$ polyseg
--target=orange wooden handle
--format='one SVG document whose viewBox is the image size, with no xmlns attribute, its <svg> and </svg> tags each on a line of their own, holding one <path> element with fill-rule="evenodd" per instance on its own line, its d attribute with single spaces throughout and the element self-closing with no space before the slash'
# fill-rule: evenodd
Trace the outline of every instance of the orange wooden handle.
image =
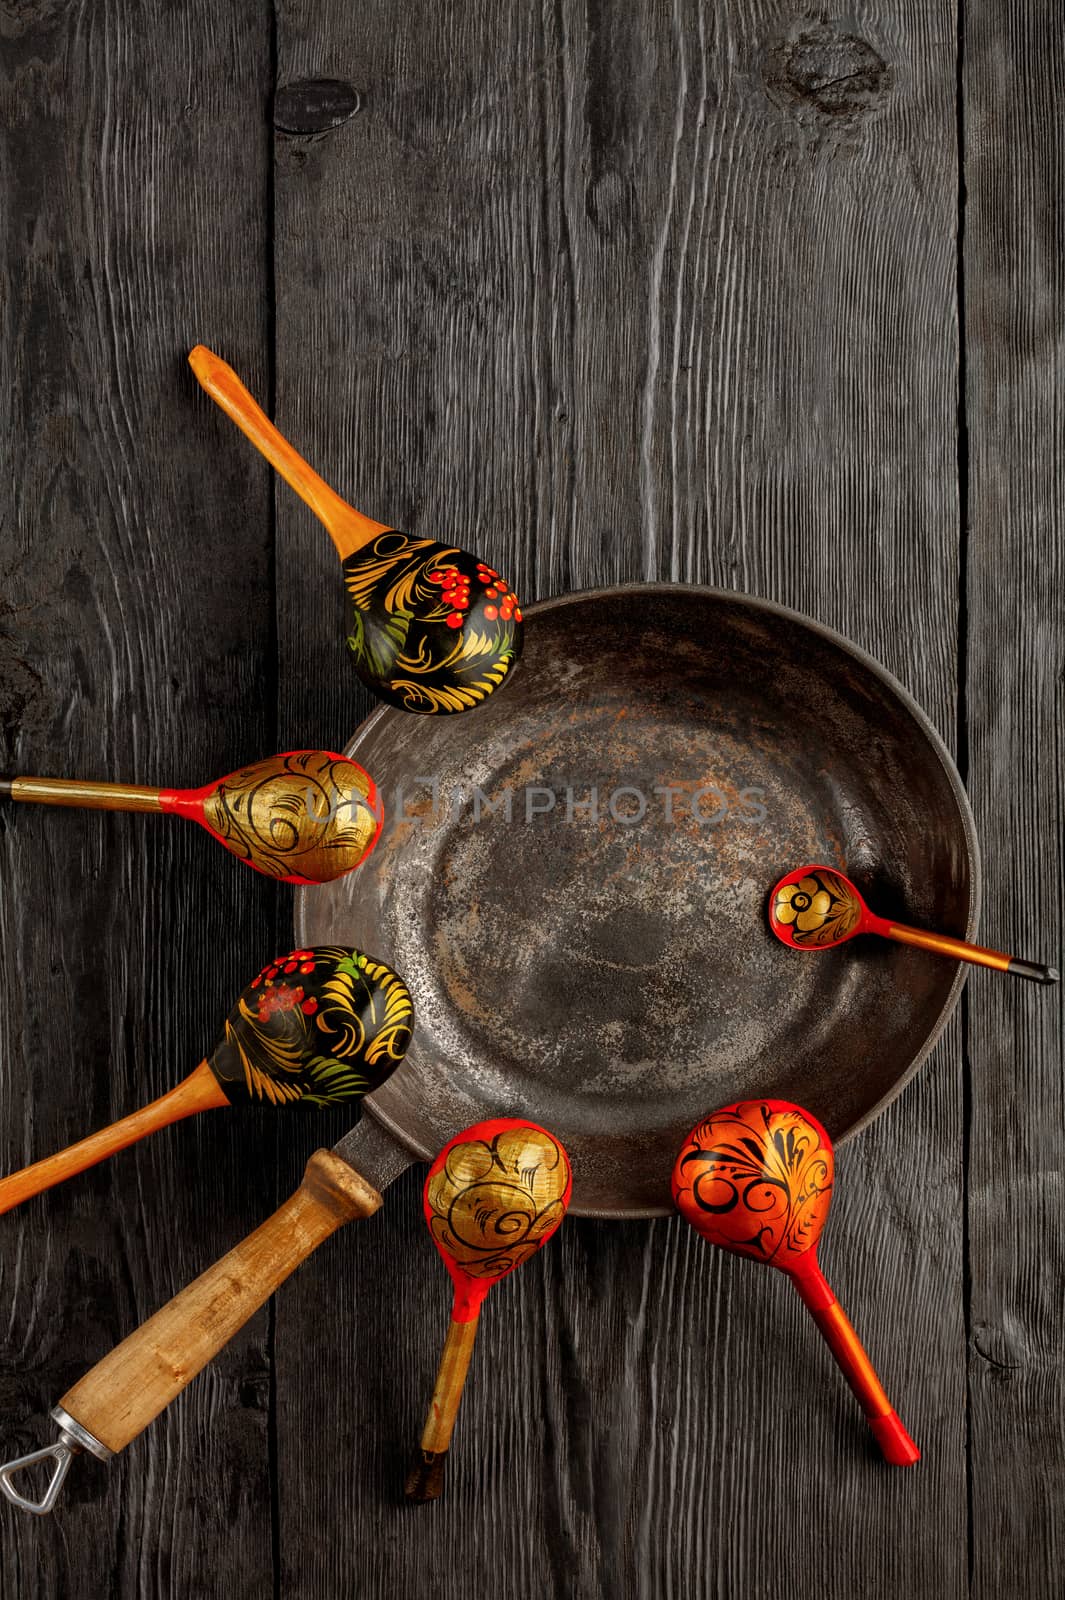
<svg viewBox="0 0 1065 1600">
<path fill-rule="evenodd" d="M 886 1415 L 892 1411 L 893 1407 L 852 1325 L 836 1300 L 830 1306 L 813 1310 L 812 1315 L 866 1416 L 870 1418 Z"/>
<path fill-rule="evenodd" d="M 229 1102 L 209 1066 L 204 1062 L 173 1090 L 138 1111 L 60 1152 L 31 1165 L 0 1181 L 0 1215 L 24 1201 L 93 1166 L 157 1130 L 204 1110 L 226 1106 Z"/>
<path fill-rule="evenodd" d="M 898 924 L 888 923 L 885 935 L 894 941 L 1004 972 L 1009 966 L 1011 958 L 1008 954 L 968 943 L 950 936 L 933 933 Z"/>
<path fill-rule="evenodd" d="M 1047 985 L 1057 984 L 1060 972 L 1054 967 L 1029 961 L 986 947 L 979 946 L 949 936 L 912 928 L 906 925 L 884 922 L 881 929 L 885 937 L 900 943 L 1002 972 L 1012 976 Z"/>
<path fill-rule="evenodd" d="M 390 526 L 370 520 L 345 502 L 299 454 L 269 419 L 231 367 L 203 345 L 198 345 L 189 353 L 189 363 L 202 388 L 246 435 L 256 448 L 304 501 L 328 530 L 342 562 Z"/>
<path fill-rule="evenodd" d="M 66 1394 L 59 1403 L 65 1412 L 111 1451 L 118 1452 L 139 1434 L 187 1385 L 319 1244 L 349 1219 L 371 1215 L 383 1203 L 377 1191 L 334 1153 L 322 1150 L 311 1157 L 299 1189 L 276 1213 L 121 1343 Z"/>
</svg>

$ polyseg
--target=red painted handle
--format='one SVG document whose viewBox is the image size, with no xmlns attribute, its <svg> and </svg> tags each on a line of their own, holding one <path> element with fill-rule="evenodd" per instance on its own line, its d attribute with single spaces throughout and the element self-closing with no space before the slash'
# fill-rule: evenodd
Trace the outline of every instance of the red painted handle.
<svg viewBox="0 0 1065 1600">
<path fill-rule="evenodd" d="M 903 1467 L 915 1465 L 920 1459 L 920 1451 L 893 1409 L 884 1416 L 867 1418 L 884 1457 L 889 1464 Z"/>
<path fill-rule="evenodd" d="M 920 1459 L 920 1452 L 897 1416 L 855 1331 L 836 1299 L 811 1250 L 804 1259 L 802 1268 L 790 1273 L 798 1293 L 810 1311 L 843 1374 L 861 1406 L 886 1460 L 895 1466 L 912 1466 Z"/>
</svg>

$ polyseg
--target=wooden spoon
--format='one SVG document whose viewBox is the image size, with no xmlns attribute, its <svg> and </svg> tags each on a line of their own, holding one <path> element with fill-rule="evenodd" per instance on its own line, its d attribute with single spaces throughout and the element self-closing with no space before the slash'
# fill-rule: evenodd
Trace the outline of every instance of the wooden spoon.
<svg viewBox="0 0 1065 1600">
<path fill-rule="evenodd" d="M 270 757 L 197 789 L 166 789 L 100 782 L 20 776 L 0 780 L 0 800 L 115 811 L 152 811 L 180 815 L 199 823 L 232 854 L 262 873 L 288 884 L 318 884 L 334 880 L 357 867 L 374 848 L 384 818 L 375 783 L 360 765 L 331 751 L 293 751 Z"/>
<path fill-rule="evenodd" d="M 860 934 L 868 933 L 1046 985 L 1059 982 L 1058 969 L 1028 961 L 944 935 L 923 931 L 884 919 L 870 911 L 856 886 L 837 868 L 820 865 L 806 865 L 790 871 L 774 886 L 769 903 L 769 919 L 772 932 L 789 947 L 802 950 L 823 950 L 833 948 Z"/>
<path fill-rule="evenodd" d="M 326 1106 L 356 1099 L 378 1087 L 402 1060 L 410 1041 L 414 1008 L 405 984 L 392 969 L 354 950 L 334 946 L 294 951 L 267 966 L 243 992 L 225 1023 L 223 1035 L 211 1055 L 174 1089 L 147 1106 L 61 1152 L 0 1180 L 0 1214 L 163 1128 L 205 1110 L 241 1104 Z"/>
<path fill-rule="evenodd" d="M 572 1180 L 568 1157 L 558 1140 L 538 1125 L 515 1119 L 493 1119 L 473 1125 L 448 1143 L 433 1162 L 424 1188 L 423 1208 L 429 1230 L 455 1286 L 452 1316 L 421 1441 L 421 1458 L 407 1480 L 406 1493 L 411 1500 L 423 1502 L 440 1496 L 448 1449 L 476 1336 L 481 1308 L 490 1287 L 532 1256 L 560 1226 L 571 1198 Z"/>
<path fill-rule="evenodd" d="M 346 588 L 354 606 L 354 626 L 348 641 L 359 677 L 379 696 L 404 710 L 423 713 L 456 713 L 476 706 L 501 685 L 521 654 L 523 625 L 518 599 L 494 569 L 459 548 L 410 535 L 364 516 L 340 498 L 278 432 L 232 369 L 203 345 L 193 348 L 188 361 L 203 388 L 307 504 L 329 532 L 342 563 Z"/>
<path fill-rule="evenodd" d="M 810 1113 L 787 1101 L 755 1100 L 731 1104 L 711 1114 L 693 1130 L 676 1159 L 672 1182 L 673 1201 L 682 1215 L 708 1242 L 786 1272 L 809 1310 L 859 1402 L 887 1462 L 899 1466 L 915 1465 L 921 1455 L 895 1412 L 865 1352 L 818 1265 L 817 1243 L 829 1210 L 835 1160 L 827 1133 Z"/>
</svg>

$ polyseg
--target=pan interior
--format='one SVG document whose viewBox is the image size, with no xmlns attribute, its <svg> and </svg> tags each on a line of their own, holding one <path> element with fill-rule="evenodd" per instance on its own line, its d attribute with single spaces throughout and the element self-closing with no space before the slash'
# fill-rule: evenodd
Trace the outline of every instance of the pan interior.
<svg viewBox="0 0 1065 1600">
<path fill-rule="evenodd" d="M 800 619 L 731 594 L 649 587 L 573 596 L 534 609 L 521 668 L 502 692 L 463 717 L 415 718 L 387 708 L 374 713 L 347 748 L 376 778 L 387 812 L 378 848 L 356 874 L 301 894 L 296 926 L 302 943 L 349 942 L 395 965 L 414 993 L 418 1022 L 408 1060 L 374 1098 L 376 1112 L 418 1153 L 429 1156 L 462 1127 L 487 1115 L 525 1114 L 560 1136 L 573 1158 L 573 1211 L 623 1216 L 669 1210 L 668 1175 L 681 1138 L 706 1111 L 738 1097 L 773 1094 L 807 1105 L 838 1139 L 891 1097 L 925 1053 L 957 994 L 957 965 L 869 938 L 826 953 L 795 953 L 773 939 L 764 916 L 768 890 L 786 870 L 806 860 L 843 865 L 879 911 L 964 936 L 976 901 L 971 824 L 954 775 L 930 729 L 878 669 Z"/>
</svg>

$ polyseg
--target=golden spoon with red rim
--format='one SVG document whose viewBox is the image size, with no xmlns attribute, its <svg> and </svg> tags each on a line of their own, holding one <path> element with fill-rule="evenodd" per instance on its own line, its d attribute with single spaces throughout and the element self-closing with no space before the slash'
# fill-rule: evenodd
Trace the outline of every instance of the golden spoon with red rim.
<svg viewBox="0 0 1065 1600">
<path fill-rule="evenodd" d="M 919 930 L 878 916 L 870 910 L 855 885 L 837 868 L 821 865 L 806 865 L 789 872 L 773 887 L 769 902 L 769 923 L 774 934 L 789 948 L 818 951 L 833 948 L 860 934 L 874 934 L 898 942 L 1047 985 L 1058 982 L 1059 970 L 948 936 Z"/>
<path fill-rule="evenodd" d="M 443 1487 L 443 1472 L 477 1331 L 481 1308 L 490 1287 L 531 1257 L 549 1239 L 563 1221 L 570 1199 L 572 1179 L 568 1157 L 556 1138 L 536 1124 L 514 1119 L 491 1119 L 471 1126 L 445 1146 L 430 1168 L 423 1193 L 423 1208 L 429 1230 L 455 1286 L 452 1316 L 421 1441 L 421 1458 L 406 1482 L 407 1498 L 422 1502 L 438 1497 Z"/>
<path fill-rule="evenodd" d="M 374 848 L 382 823 L 382 811 L 375 783 L 360 765 L 332 752 L 316 750 L 283 753 L 252 764 L 198 789 L 168 789 L 103 782 L 21 776 L 0 780 L 0 800 L 112 811 L 160 812 L 182 816 L 199 824 L 230 852 L 256 870 L 279 881 L 301 885 L 326 883 L 355 869 Z"/>
</svg>

